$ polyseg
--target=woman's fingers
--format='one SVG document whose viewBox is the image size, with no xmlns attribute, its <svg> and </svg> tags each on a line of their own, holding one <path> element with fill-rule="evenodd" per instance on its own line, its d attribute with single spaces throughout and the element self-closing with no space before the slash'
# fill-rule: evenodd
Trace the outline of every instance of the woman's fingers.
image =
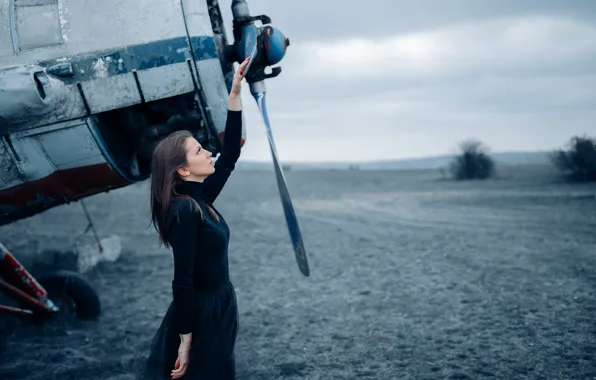
<svg viewBox="0 0 596 380">
<path fill-rule="evenodd" d="M 187 361 L 185 360 L 181 360 L 179 356 L 178 358 L 175 367 L 176 369 L 171 371 L 171 374 L 172 378 L 176 379 L 182 377 L 185 373 L 185 372 L 187 365 Z"/>
<path fill-rule="evenodd" d="M 250 61 L 251 57 L 249 55 L 240 65 L 238 71 L 238 72 L 240 76 L 244 76 L 246 66 L 247 66 Z"/>
<path fill-rule="evenodd" d="M 246 68 L 250 61 L 251 57 L 249 56 L 244 60 L 236 71 L 234 75 L 233 80 L 232 87 L 230 95 L 232 95 L 236 96 L 240 94 L 241 88 L 241 83 L 244 77 L 246 70 Z"/>
<path fill-rule="evenodd" d="M 179 368 L 173 371 L 172 371 L 171 375 L 174 379 L 182 377 L 185 373 L 186 367 L 187 366 L 186 363 L 182 363 Z"/>
</svg>

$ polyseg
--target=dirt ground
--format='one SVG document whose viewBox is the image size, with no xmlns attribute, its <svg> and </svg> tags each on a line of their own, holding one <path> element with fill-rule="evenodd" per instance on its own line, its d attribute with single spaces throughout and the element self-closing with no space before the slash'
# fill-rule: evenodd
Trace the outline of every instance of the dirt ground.
<svg viewBox="0 0 596 380">
<path fill-rule="evenodd" d="M 230 267 L 239 300 L 241 327 L 237 350 L 237 363 L 240 379 L 566 379 L 596 379 L 596 185 L 565 185 L 555 181 L 550 168 L 527 167 L 506 170 L 495 180 L 456 183 L 442 180 L 438 171 L 291 171 L 286 174 L 300 222 L 311 267 L 311 278 L 302 277 L 296 266 L 272 171 L 236 171 L 216 204 L 231 226 Z M 120 235 L 124 251 L 116 263 L 103 263 L 86 275 L 98 289 L 104 310 L 100 320 L 89 322 L 59 320 L 41 327 L 3 316 L 0 379 L 45 379 L 130 380 L 141 370 L 151 339 L 171 299 L 172 260 L 170 252 L 158 246 L 155 232 L 149 225 L 147 182 L 88 199 L 86 203 L 100 236 Z M 70 204 L 0 229 L 0 240 L 26 263 L 46 249 L 69 249 L 87 224 L 79 204 Z"/>
</svg>

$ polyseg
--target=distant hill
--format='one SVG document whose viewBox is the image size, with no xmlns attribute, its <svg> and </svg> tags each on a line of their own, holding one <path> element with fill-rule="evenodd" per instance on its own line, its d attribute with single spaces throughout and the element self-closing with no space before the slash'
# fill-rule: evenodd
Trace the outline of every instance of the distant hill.
<svg viewBox="0 0 596 380">
<path fill-rule="evenodd" d="M 403 170 L 438 169 L 442 167 L 447 167 L 453 158 L 453 156 L 441 156 L 396 160 L 371 161 L 361 162 L 319 162 L 313 163 L 291 162 L 283 162 L 284 169 L 290 168 L 292 170 L 328 170 L 332 169 L 339 170 L 359 169 L 362 170 Z M 501 153 L 494 153 L 490 156 L 496 161 L 497 165 L 536 165 L 551 164 L 548 156 L 549 152 L 503 152 Z M 257 170 L 269 170 L 272 166 L 272 162 L 246 161 L 240 161 L 237 165 L 238 169 Z"/>
</svg>

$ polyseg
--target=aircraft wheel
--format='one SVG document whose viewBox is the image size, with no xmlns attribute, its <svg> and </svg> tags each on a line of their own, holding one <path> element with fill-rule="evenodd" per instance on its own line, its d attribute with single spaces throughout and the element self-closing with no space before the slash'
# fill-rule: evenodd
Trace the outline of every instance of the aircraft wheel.
<svg viewBox="0 0 596 380">
<path fill-rule="evenodd" d="M 62 270 L 42 275 L 36 279 L 45 289 L 48 293 L 48 297 L 60 308 L 60 313 L 66 313 L 75 315 L 80 319 L 92 319 L 100 315 L 101 311 L 101 304 L 97 293 L 89 281 L 79 274 L 75 272 Z"/>
</svg>

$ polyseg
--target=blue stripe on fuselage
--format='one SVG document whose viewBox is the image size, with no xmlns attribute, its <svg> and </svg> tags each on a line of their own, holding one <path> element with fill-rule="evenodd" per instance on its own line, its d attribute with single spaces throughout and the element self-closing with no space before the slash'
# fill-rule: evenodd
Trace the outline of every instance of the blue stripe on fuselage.
<svg viewBox="0 0 596 380">
<path fill-rule="evenodd" d="M 129 73 L 133 70 L 137 71 L 184 62 L 190 54 L 186 36 L 156 41 L 143 44 L 132 45 L 79 54 L 68 57 L 40 62 L 40 66 L 48 68 L 56 64 L 71 62 L 74 70 L 74 77 L 63 77 L 64 82 L 69 83 L 82 82 L 95 79 L 99 76 L 111 76 Z M 190 38 L 196 60 L 202 60 L 219 58 L 213 36 L 196 36 Z M 100 70 L 102 75 L 97 75 Z"/>
</svg>

